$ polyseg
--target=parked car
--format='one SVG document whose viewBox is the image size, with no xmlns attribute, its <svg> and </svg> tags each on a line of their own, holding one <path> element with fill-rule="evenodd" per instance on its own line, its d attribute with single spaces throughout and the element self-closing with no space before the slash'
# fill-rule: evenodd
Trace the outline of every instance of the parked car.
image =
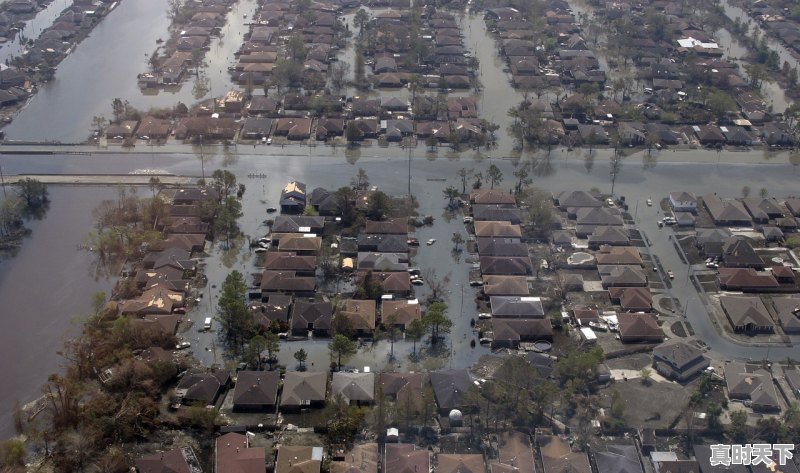
<svg viewBox="0 0 800 473">
<path fill-rule="evenodd" d="M 185 349 L 191 347 L 191 343 L 187 341 L 183 341 L 176 344 L 175 348 L 176 350 L 180 350 Z"/>
<path fill-rule="evenodd" d="M 479 280 L 474 280 L 470 281 L 470 286 L 474 287 L 478 287 L 483 286 L 483 281 Z"/>
<path fill-rule="evenodd" d="M 419 246 L 419 240 L 415 238 L 413 238 L 407 240 L 407 244 L 410 246 Z"/>
<path fill-rule="evenodd" d="M 273 207 L 269 207 L 265 210 L 269 213 L 273 213 L 277 211 L 277 208 Z"/>
<path fill-rule="evenodd" d="M 491 313 L 485 312 L 480 312 L 482 313 L 478 313 L 478 318 L 481 319 L 488 319 L 492 318 Z"/>
<path fill-rule="evenodd" d="M 420 286 L 424 284 L 424 283 L 423 279 L 419 278 L 414 278 L 410 281 L 412 285 Z"/>
<path fill-rule="evenodd" d="M 427 245 L 430 246 L 434 244 L 435 244 L 436 240 L 435 238 L 432 238 L 427 241 Z"/>
<path fill-rule="evenodd" d="M 674 279 L 674 274 L 671 270 L 667 272 L 667 274 L 670 279 Z"/>
</svg>

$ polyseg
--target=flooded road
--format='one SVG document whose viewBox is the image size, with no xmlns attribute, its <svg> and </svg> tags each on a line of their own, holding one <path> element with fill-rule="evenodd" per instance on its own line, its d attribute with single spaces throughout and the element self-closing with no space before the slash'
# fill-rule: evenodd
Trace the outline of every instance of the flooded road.
<svg viewBox="0 0 800 473">
<path fill-rule="evenodd" d="M 73 4 L 73 0 L 54 0 L 31 19 L 25 22 L 24 28 L 15 35 L 14 39 L 0 45 L 0 62 L 4 63 L 14 57 L 21 55 L 29 39 L 37 39 L 46 28 L 50 27 L 59 16 L 61 12 Z"/>
<path fill-rule="evenodd" d="M 43 85 L 29 103 L 4 130 L 8 138 L 14 140 L 49 140 L 69 142 L 83 141 L 88 137 L 93 115 L 111 116 L 111 102 L 117 97 L 127 100 L 139 110 L 146 111 L 152 107 L 172 107 L 180 101 L 189 105 L 196 101 L 192 92 L 195 76 L 190 76 L 178 90 L 161 91 L 156 95 L 144 95 L 137 85 L 137 74 L 148 71 L 148 59 L 156 46 L 156 39 L 167 39 L 169 23 L 165 13 L 167 8 L 167 0 L 122 1 L 58 67 L 55 80 Z M 219 96 L 232 87 L 227 69 L 234 59 L 233 52 L 239 48 L 248 22 L 256 8 L 256 0 L 240 0 L 227 15 L 228 23 L 222 29 L 221 38 L 214 38 L 206 55 L 205 75 L 209 82 L 209 90 L 204 97 Z"/>
<path fill-rule="evenodd" d="M 45 220 L 31 223 L 33 233 L 16 257 L 0 264 L 0 299 L 3 303 L 2 357 L 13 357 L 16 363 L 4 363 L 0 372 L 9 381 L 0 388 L 0 434 L 11 432 L 10 412 L 15 399 L 25 402 L 35 397 L 46 376 L 57 369 L 60 361 L 55 352 L 61 348 L 65 334 L 77 328 L 69 322 L 73 315 L 87 313 L 92 292 L 110 289 L 111 281 L 93 279 L 90 273 L 94 257 L 74 249 L 92 224 L 91 211 L 102 199 L 114 197 L 116 189 L 105 187 L 51 187 L 52 206 Z M 390 194 L 407 194 L 408 158 L 394 150 L 364 148 L 353 151 L 325 148 L 272 148 L 274 155 L 225 152 L 209 147 L 205 165 L 207 171 L 226 166 L 247 186 L 240 225 L 246 235 L 259 236 L 266 232 L 264 207 L 276 204 L 281 187 L 289 180 L 303 180 L 310 187 L 337 188 L 346 184 L 361 166 L 368 172 L 370 183 Z M 407 357 L 413 343 L 402 340 L 394 345 L 395 354 L 408 369 L 434 368 L 451 364 L 455 367 L 469 366 L 486 348 L 467 346 L 474 336 L 468 323 L 477 311 L 472 301 L 476 290 L 468 286 L 468 262 L 452 259 L 450 238 L 455 231 L 465 233 L 460 218 L 446 218 L 442 190 L 449 185 L 459 185 L 456 171 L 462 167 L 485 171 L 491 163 L 499 166 L 506 178 L 497 188 L 506 190 L 513 186 L 514 160 L 475 158 L 471 151 L 457 155 L 440 152 L 435 159 L 425 155 L 414 155 L 411 165 L 411 191 L 422 203 L 418 213 L 434 215 L 435 225 L 418 230 L 418 239 L 437 238 L 435 246 L 422 248 L 416 261 L 419 266 L 437 268 L 440 276 L 450 275 L 449 312 L 455 323 L 445 348 L 452 342 L 455 358 L 428 357 L 418 364 L 411 363 Z M 712 189 L 723 196 L 738 196 L 745 184 L 755 191 L 765 186 L 777 198 L 796 193 L 798 167 L 788 164 L 727 164 L 739 154 L 755 161 L 762 153 L 711 153 L 703 151 L 653 153 L 653 159 L 644 160 L 645 152 L 625 158 L 616 185 L 617 194 L 625 195 L 632 205 L 649 197 L 661 197 L 674 190 L 685 190 L 702 194 Z M 127 173 L 138 169 L 159 167 L 175 174 L 200 175 L 199 158 L 190 154 L 168 155 L 139 153 L 86 156 L 1 156 L 5 173 L 80 172 Z M 608 154 L 601 149 L 590 162 L 582 154 L 556 150 L 543 167 L 545 174 L 534 178 L 534 185 L 548 191 L 597 188 L 607 193 L 610 189 Z M 213 315 L 217 288 L 233 268 L 248 274 L 258 271 L 247 248 L 230 255 L 215 251 L 206 261 L 206 272 L 213 286 L 203 290 L 203 303 L 189 315 L 197 328 L 205 317 Z M 283 343 L 279 359 L 288 366 L 294 367 L 293 353 L 302 345 L 309 353 L 309 364 L 329 366 L 327 339 L 301 343 Z M 226 364 L 214 342 L 215 333 L 199 334 L 194 328 L 184 335 L 203 364 Z M 359 353 L 348 364 L 382 369 L 389 365 L 389 343 L 384 341 Z M 683 162 L 671 162 L 667 159 L 682 153 Z M 248 178 L 252 172 L 264 173 L 265 179 Z M 640 219 L 649 211 L 643 204 L 639 210 Z M 685 162 L 693 157 L 704 162 Z"/>
<path fill-rule="evenodd" d="M 760 37 L 766 37 L 769 48 L 776 51 L 779 56 L 781 66 L 784 61 L 788 62 L 791 68 L 798 67 L 798 53 L 790 50 L 770 36 L 767 32 L 742 9 L 732 4 L 727 0 L 721 0 L 721 4 L 727 16 L 732 20 L 739 19 L 740 22 L 749 25 L 749 30 L 752 36 L 752 31 L 758 31 Z"/>
<path fill-rule="evenodd" d="M 116 189 L 104 187 L 84 188 L 53 187 L 49 188 L 51 201 L 50 208 L 44 220 L 27 223 L 32 232 L 15 257 L 0 262 L 0 298 L 2 302 L 0 340 L 4 362 L 0 364 L 0 377 L 5 381 L 0 384 L 0 438 L 13 434 L 11 412 L 16 400 L 23 404 L 37 397 L 41 386 L 50 374 L 58 369 L 62 359 L 56 352 L 62 348 L 65 337 L 79 330 L 80 316 L 90 311 L 90 295 L 97 291 L 110 291 L 111 281 L 104 278 L 95 278 L 91 272 L 94 260 L 93 254 L 75 250 L 92 224 L 91 210 L 102 200 L 116 196 Z"/>
</svg>

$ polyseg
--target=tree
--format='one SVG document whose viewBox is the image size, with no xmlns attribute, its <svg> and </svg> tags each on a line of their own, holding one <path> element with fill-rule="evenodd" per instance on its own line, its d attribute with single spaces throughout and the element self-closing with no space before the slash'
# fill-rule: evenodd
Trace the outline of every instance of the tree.
<svg viewBox="0 0 800 473">
<path fill-rule="evenodd" d="M 448 207 L 453 210 L 456 206 L 455 202 L 461 195 L 457 189 L 453 186 L 447 186 L 443 191 L 444 197 L 448 199 Z"/>
<path fill-rule="evenodd" d="M 441 300 L 442 295 L 448 287 L 450 279 L 449 274 L 440 278 L 434 268 L 425 271 L 424 278 L 427 282 L 430 293 L 428 300 L 432 302 Z"/>
<path fill-rule="evenodd" d="M 355 343 L 342 334 L 335 334 L 329 345 L 331 359 L 335 359 L 337 363 L 337 369 L 341 369 L 343 359 L 346 360 L 357 352 L 357 347 Z"/>
<path fill-rule="evenodd" d="M 154 176 L 149 178 L 149 182 L 148 180 L 154 199 L 156 194 L 156 189 L 160 189 L 161 182 L 159 178 Z"/>
<path fill-rule="evenodd" d="M 615 195 L 614 194 L 615 185 L 617 177 L 621 170 L 622 162 L 622 158 L 615 152 L 610 159 L 611 160 L 610 173 L 612 187 L 611 188 L 611 195 Z"/>
<path fill-rule="evenodd" d="M 487 174 L 487 178 L 490 182 L 490 188 L 493 189 L 495 184 L 499 184 L 503 180 L 503 176 L 502 172 L 496 165 L 492 164 L 488 169 Z"/>
<path fill-rule="evenodd" d="M 333 445 L 342 444 L 348 445 L 353 442 L 357 433 L 359 432 L 364 421 L 365 415 L 364 411 L 355 406 L 350 406 L 341 394 L 337 393 L 330 404 L 326 407 L 326 411 L 323 418 L 329 419 L 327 425 L 327 434 L 329 443 Z"/>
<path fill-rule="evenodd" d="M 355 146 L 356 142 L 362 140 L 362 134 L 356 122 L 350 119 L 347 124 L 345 132 L 345 137 L 348 142 L 348 145 L 352 147 Z"/>
<path fill-rule="evenodd" d="M 336 61 L 329 67 L 330 75 L 331 87 L 334 93 L 338 94 L 346 87 L 348 75 L 351 67 L 349 63 L 344 61 Z"/>
<path fill-rule="evenodd" d="M 48 190 L 46 185 L 40 181 L 30 178 L 26 178 L 17 182 L 17 193 L 21 199 L 25 202 L 26 209 L 30 211 L 35 210 L 42 207 L 49 201 L 48 196 Z"/>
<path fill-rule="evenodd" d="M 280 350 L 280 344 L 279 335 L 273 332 L 267 332 L 265 339 L 264 348 L 267 352 L 267 362 L 269 363 L 271 368 L 277 360 L 277 355 Z"/>
<path fill-rule="evenodd" d="M 759 191 L 759 196 L 763 199 L 767 198 L 769 194 L 769 190 L 765 187 L 762 187 Z"/>
<path fill-rule="evenodd" d="M 520 168 L 513 172 L 513 176 L 518 179 L 515 185 L 515 194 L 521 194 L 523 187 L 530 185 L 533 181 L 532 178 L 529 178 L 529 173 L 530 163 L 526 163 L 520 167 Z"/>
<path fill-rule="evenodd" d="M 727 428 L 727 433 L 735 443 L 744 443 L 749 438 L 748 433 L 749 430 L 747 426 L 747 414 L 743 411 L 734 411 L 729 413 L 730 423 Z"/>
<path fill-rule="evenodd" d="M 446 313 L 447 309 L 447 305 L 445 303 L 437 301 L 429 305 L 424 316 L 422 318 L 424 324 L 431 334 L 431 343 L 435 345 L 442 334 L 450 332 L 452 325 L 452 321 L 448 318 Z"/>
<path fill-rule="evenodd" d="M 396 313 L 390 313 L 383 322 L 384 330 L 384 334 L 386 338 L 390 341 L 390 352 L 389 359 L 394 361 L 394 353 L 393 348 L 398 336 L 400 335 L 400 331 L 397 327 L 397 317 Z"/>
<path fill-rule="evenodd" d="M 182 0 L 168 0 L 168 6 L 167 15 L 171 22 L 174 22 L 179 17 L 182 7 Z"/>
<path fill-rule="evenodd" d="M 242 216 L 242 204 L 234 197 L 227 197 L 221 206 L 219 206 L 214 221 L 214 231 L 216 235 L 223 235 L 225 238 L 226 246 L 230 247 L 230 239 L 239 234 L 239 228 L 237 223 L 237 219 Z"/>
<path fill-rule="evenodd" d="M 469 178 L 473 171 L 472 169 L 462 168 L 458 170 L 458 176 L 461 180 L 462 185 L 462 189 L 461 193 L 465 195 L 466 191 L 467 182 Z"/>
<path fill-rule="evenodd" d="M 345 186 L 340 188 L 336 192 L 337 205 L 342 217 L 342 225 L 349 226 L 355 220 L 356 214 L 355 204 L 356 192 L 350 187 Z"/>
<path fill-rule="evenodd" d="M 250 340 L 244 354 L 244 359 L 249 365 L 254 367 L 257 370 L 261 370 L 261 360 L 262 362 L 261 353 L 266 347 L 267 343 L 266 339 L 261 335 L 255 335 Z"/>
<path fill-rule="evenodd" d="M 406 326 L 405 333 L 405 337 L 413 342 L 412 355 L 416 357 L 416 343 L 421 339 L 424 334 L 426 330 L 425 325 L 421 319 L 414 319 Z"/>
<path fill-rule="evenodd" d="M 355 13 L 353 21 L 355 26 L 359 27 L 359 37 L 363 36 L 364 30 L 370 20 L 370 15 L 365 9 L 361 8 Z"/>
<path fill-rule="evenodd" d="M 460 245 L 464 243 L 465 240 L 460 232 L 455 232 L 450 240 L 454 243 L 455 251 L 460 251 Z"/>
<path fill-rule="evenodd" d="M 737 110 L 737 106 L 735 101 L 728 93 L 718 90 L 714 90 L 708 97 L 706 104 L 709 111 L 719 120 L 724 119 L 728 112 Z"/>
<path fill-rule="evenodd" d="M 300 371 L 304 371 L 306 369 L 305 368 L 304 364 L 307 359 L 307 352 L 302 348 L 301 348 L 293 354 L 293 355 L 295 359 L 299 363 L 299 367 Z"/>
<path fill-rule="evenodd" d="M 648 368 L 642 368 L 644 369 L 640 370 L 640 374 L 642 378 L 642 383 L 647 386 L 651 385 L 651 380 L 652 370 Z"/>
<path fill-rule="evenodd" d="M 119 124 L 126 118 L 127 110 L 129 105 L 128 101 L 124 101 L 119 98 L 114 98 L 112 102 L 112 112 L 114 116 L 114 123 Z"/>
<path fill-rule="evenodd" d="M 245 302 L 247 287 L 243 275 L 239 272 L 234 270 L 226 278 L 222 285 L 218 303 L 218 308 L 217 312 L 220 325 L 220 334 L 226 345 L 230 347 L 234 354 L 238 355 L 243 352 L 245 341 L 251 339 L 255 329 L 255 324 L 252 313 L 248 309 Z"/>
<path fill-rule="evenodd" d="M 392 211 L 391 199 L 383 191 L 374 191 L 376 192 L 371 192 L 368 198 L 368 204 L 366 213 L 369 218 L 373 220 L 383 220 Z"/>
<path fill-rule="evenodd" d="M 232 194 L 237 189 L 237 183 L 236 176 L 231 172 L 227 170 L 221 170 L 217 169 L 212 174 L 212 181 L 211 185 L 219 194 L 220 201 L 224 200 Z"/>
<path fill-rule="evenodd" d="M 357 173 L 351 180 L 351 187 L 357 191 L 362 190 L 366 190 L 369 186 L 369 178 L 366 172 L 363 168 L 359 168 Z"/>
</svg>

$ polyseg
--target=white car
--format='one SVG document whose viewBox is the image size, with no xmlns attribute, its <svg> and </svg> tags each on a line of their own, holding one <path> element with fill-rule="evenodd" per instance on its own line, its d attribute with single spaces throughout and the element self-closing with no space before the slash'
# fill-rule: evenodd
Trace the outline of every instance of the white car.
<svg viewBox="0 0 800 473">
<path fill-rule="evenodd" d="M 474 287 L 478 287 L 483 286 L 483 281 L 479 280 L 474 280 L 470 281 L 470 286 Z"/>
<path fill-rule="evenodd" d="M 436 239 L 434 238 L 432 238 L 427 241 L 427 245 L 429 246 L 433 245 L 436 241 Z"/>
<path fill-rule="evenodd" d="M 424 283 L 423 279 L 419 278 L 415 278 L 410 280 L 411 284 L 418 286 L 424 285 Z"/>
<path fill-rule="evenodd" d="M 474 219 L 471 217 L 468 216 L 463 218 L 463 223 L 467 224 L 468 223 L 472 223 Z"/>
<path fill-rule="evenodd" d="M 179 342 L 175 347 L 176 350 L 180 350 L 185 349 L 191 347 L 191 346 L 190 342 L 186 341 L 182 341 L 184 342 Z"/>
<path fill-rule="evenodd" d="M 478 313 L 478 318 L 481 319 L 488 319 L 492 318 L 491 313 L 484 312 L 480 312 L 482 313 Z"/>
<path fill-rule="evenodd" d="M 674 279 L 674 274 L 671 270 L 667 272 L 667 274 L 670 279 Z"/>
</svg>

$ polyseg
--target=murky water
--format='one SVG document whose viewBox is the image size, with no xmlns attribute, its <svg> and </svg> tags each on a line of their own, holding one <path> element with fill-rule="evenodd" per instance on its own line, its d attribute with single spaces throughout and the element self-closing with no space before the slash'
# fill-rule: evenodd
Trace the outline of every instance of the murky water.
<svg viewBox="0 0 800 473">
<path fill-rule="evenodd" d="M 27 223 L 32 232 L 15 257 L 0 262 L 0 298 L 2 302 L 0 340 L 4 362 L 0 364 L 0 377 L 5 380 L 0 386 L 0 438 L 12 434 L 11 413 L 15 400 L 23 404 L 37 397 L 41 386 L 49 374 L 59 369 L 62 360 L 56 352 L 62 348 L 65 337 L 79 330 L 79 316 L 87 313 L 90 308 L 90 297 L 93 292 L 110 290 L 111 282 L 103 277 L 96 278 L 92 270 L 95 256 L 75 249 L 92 225 L 91 211 L 102 199 L 113 198 L 116 192 L 114 188 L 100 187 L 83 188 L 50 186 L 51 205 L 45 219 Z"/>
<path fill-rule="evenodd" d="M 127 100 L 135 107 L 145 111 L 153 107 L 172 107 L 180 101 L 190 105 L 196 101 L 192 93 L 194 78 L 190 77 L 178 90 L 161 91 L 156 95 L 144 95 L 137 85 L 137 74 L 148 70 L 148 59 L 157 45 L 156 39 L 167 39 L 169 22 L 165 15 L 167 0 L 124 1 L 100 23 L 84 41 L 59 65 L 55 80 L 43 86 L 32 100 L 4 130 L 8 138 L 14 140 L 52 140 L 68 142 L 84 141 L 89 134 L 92 117 L 98 115 L 111 116 L 111 101 L 117 97 Z M 240 0 L 227 15 L 228 22 L 222 30 L 220 38 L 214 38 L 206 55 L 205 75 L 209 82 L 209 91 L 206 97 L 221 95 L 232 87 L 227 69 L 234 59 L 233 53 L 241 46 L 243 34 L 248 30 L 247 22 L 256 8 L 256 0 Z"/>
<path fill-rule="evenodd" d="M 780 64 L 787 60 L 791 67 L 797 67 L 799 54 L 786 48 L 784 45 L 770 37 L 765 30 L 760 27 L 758 23 L 750 18 L 744 10 L 732 4 L 727 0 L 722 0 L 720 2 L 724 9 L 727 16 L 732 20 L 738 19 L 744 23 L 749 24 L 751 35 L 754 30 L 759 32 L 760 37 L 766 37 L 769 48 L 776 51 L 780 58 Z"/>
<path fill-rule="evenodd" d="M 6 63 L 5 61 L 17 56 L 21 55 L 26 45 L 27 40 L 38 38 L 46 27 L 51 26 L 61 13 L 64 10 L 73 4 L 73 0 L 55 0 L 46 7 L 35 15 L 35 17 L 25 22 L 24 28 L 11 40 L 5 43 L 0 46 L 0 62 Z"/>
</svg>

